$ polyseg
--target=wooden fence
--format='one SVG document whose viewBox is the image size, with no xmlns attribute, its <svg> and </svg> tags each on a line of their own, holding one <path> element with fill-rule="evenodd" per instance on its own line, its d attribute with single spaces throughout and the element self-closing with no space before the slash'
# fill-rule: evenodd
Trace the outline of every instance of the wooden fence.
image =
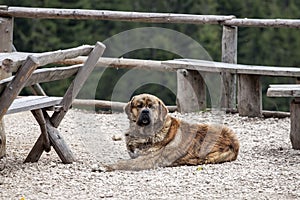
<svg viewBox="0 0 300 200">
<path fill-rule="evenodd" d="M 179 101 L 179 109 L 184 112 L 194 110 L 193 103 L 186 103 L 189 90 L 184 87 L 184 84 L 188 83 L 202 91 L 206 89 L 203 80 L 200 74 L 194 71 L 215 72 L 220 73 L 222 78 L 222 108 L 229 110 L 235 110 L 238 104 L 238 110 L 241 115 L 254 116 L 261 116 L 262 108 L 261 91 L 261 87 L 259 79 L 260 75 L 275 76 L 279 76 L 300 77 L 300 69 L 296 68 L 286 68 L 262 66 L 237 65 L 237 52 L 238 26 L 255 27 L 300 28 L 300 20 L 293 19 L 238 19 L 233 16 L 200 15 L 182 14 L 158 13 L 130 12 L 99 10 L 67 9 L 37 8 L 14 7 L 0 6 L 0 52 L 8 52 L 12 51 L 13 18 L 33 18 L 56 19 L 76 19 L 80 20 L 89 19 L 123 21 L 157 23 L 177 23 L 200 24 L 215 24 L 223 27 L 222 40 L 222 63 L 199 61 L 188 61 L 188 63 L 181 61 L 168 61 L 162 62 L 149 60 L 145 61 L 133 60 L 133 59 L 116 62 L 112 60 L 106 60 L 112 67 L 123 64 L 131 67 L 136 66 L 142 68 L 144 67 L 153 69 L 166 70 L 176 70 L 178 77 L 178 92 L 177 97 Z M 203 102 L 206 94 L 202 92 L 197 94 L 198 103 L 195 104 L 206 106 Z M 0 79 L 9 75 L 8 70 L 0 70 Z"/>
</svg>

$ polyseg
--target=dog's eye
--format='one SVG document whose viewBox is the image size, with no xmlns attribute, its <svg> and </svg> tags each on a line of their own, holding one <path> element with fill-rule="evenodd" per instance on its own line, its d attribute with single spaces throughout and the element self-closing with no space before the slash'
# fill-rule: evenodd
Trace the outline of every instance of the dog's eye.
<svg viewBox="0 0 300 200">
<path fill-rule="evenodd" d="M 148 108 L 152 108 L 152 106 L 154 105 L 150 104 L 149 103 Z"/>
<path fill-rule="evenodd" d="M 138 108 L 142 108 L 143 106 L 143 104 L 138 104 L 137 106 Z"/>
</svg>

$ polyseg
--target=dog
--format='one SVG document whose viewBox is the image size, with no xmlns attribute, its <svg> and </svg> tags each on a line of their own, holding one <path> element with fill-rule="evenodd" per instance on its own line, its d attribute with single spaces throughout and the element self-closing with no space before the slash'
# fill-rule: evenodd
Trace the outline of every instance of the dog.
<svg viewBox="0 0 300 200">
<path fill-rule="evenodd" d="M 122 160 L 114 164 L 101 166 L 100 171 L 129 170 L 136 171 L 141 170 L 154 169 L 162 167 L 172 167 L 186 165 L 190 165 L 211 164 L 227 162 L 236 160 L 239 152 L 239 142 L 235 133 L 227 127 L 220 125 L 196 124 L 191 124 L 173 117 L 168 114 L 168 109 L 160 99 L 155 96 L 148 94 L 140 94 L 132 98 L 125 108 L 125 112 L 127 115 L 130 123 L 129 127 L 129 131 L 125 133 L 126 146 L 131 159 L 126 160 Z"/>
</svg>

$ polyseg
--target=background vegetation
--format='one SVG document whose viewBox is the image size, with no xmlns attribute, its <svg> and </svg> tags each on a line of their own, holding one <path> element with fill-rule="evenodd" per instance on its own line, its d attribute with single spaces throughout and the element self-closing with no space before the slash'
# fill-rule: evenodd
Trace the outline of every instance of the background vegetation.
<svg viewBox="0 0 300 200">
<path fill-rule="evenodd" d="M 168 28 L 184 33 L 200 43 L 215 61 L 220 61 L 221 55 L 221 35 L 222 31 L 221 26 L 216 25 L 164 24 L 150 24 L 126 22 L 101 21 L 93 20 L 55 20 L 33 19 L 23 19 L 15 18 L 14 37 L 14 44 L 18 51 L 28 51 L 39 52 L 71 47 L 84 44 L 94 44 L 97 40 L 102 41 L 118 33 L 137 27 L 147 27 L 151 26 Z M 0 0 L 0 4 L 15 6 L 66 8 L 74 8 L 108 10 L 130 11 L 163 12 L 194 14 L 227 15 L 234 15 L 239 18 L 300 18 L 300 1 L 294 0 L 201 0 L 173 0 L 163 1 L 155 0 L 149 1 L 113 0 L 42 0 L 32 1 L 26 0 L 22 1 L 14 0 Z M 286 66 L 299 66 L 300 51 L 299 50 L 300 44 L 299 29 L 257 28 L 244 28 L 240 27 L 238 35 L 238 63 L 263 65 Z M 110 70 L 105 71 L 99 82 L 96 92 L 96 98 L 110 100 L 112 91 L 114 86 L 125 71 L 123 70 Z M 159 60 L 178 58 L 178 56 L 174 54 L 154 49 L 140 50 L 142 51 L 130 52 L 122 57 L 153 59 Z M 165 100 L 169 104 L 175 104 L 175 95 L 170 91 L 162 86 L 146 85 L 135 92 L 148 92 L 156 94 Z M 288 100 L 284 99 L 276 100 L 263 96 L 263 105 L 264 109 L 280 110 L 288 110 Z M 295 83 L 294 79 L 263 77 L 263 94 L 266 94 L 266 89 L 269 83 L 284 83 L 288 82 Z M 49 94 L 62 94 L 66 84 L 61 81 L 59 90 L 54 91 L 54 87 L 50 85 L 45 85 L 46 89 Z M 169 82 L 176 82 L 176 76 L 172 75 L 165 75 Z M 88 91 L 90 87 L 85 87 L 82 96 L 87 96 L 95 91 Z"/>
</svg>

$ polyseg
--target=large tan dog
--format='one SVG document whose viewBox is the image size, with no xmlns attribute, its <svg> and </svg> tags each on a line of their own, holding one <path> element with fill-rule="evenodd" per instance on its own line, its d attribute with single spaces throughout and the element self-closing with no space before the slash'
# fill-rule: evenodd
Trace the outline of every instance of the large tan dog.
<svg viewBox="0 0 300 200">
<path fill-rule="evenodd" d="M 239 143 L 237 138 L 233 131 L 226 127 L 213 125 L 201 124 L 190 124 L 175 118 L 168 115 L 168 110 L 162 101 L 153 95 L 146 94 L 142 94 L 133 97 L 131 101 L 126 105 L 125 111 L 128 116 L 130 123 L 129 131 L 125 134 L 127 147 L 129 154 L 132 159 L 119 161 L 115 164 L 102 166 L 100 171 L 127 170 L 139 170 L 152 169 L 160 167 L 170 167 L 184 165 L 194 165 L 220 163 L 236 160 L 239 149 Z"/>
</svg>

